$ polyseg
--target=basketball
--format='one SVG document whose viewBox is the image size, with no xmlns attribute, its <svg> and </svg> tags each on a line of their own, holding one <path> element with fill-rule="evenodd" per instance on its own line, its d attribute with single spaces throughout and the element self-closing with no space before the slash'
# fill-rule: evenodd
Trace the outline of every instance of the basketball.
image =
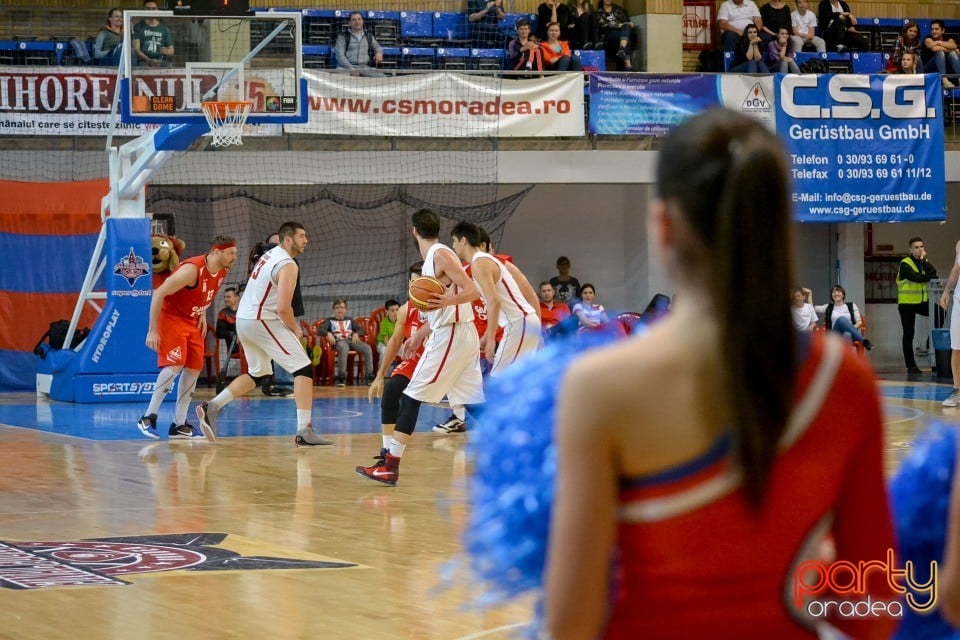
<svg viewBox="0 0 960 640">
<path fill-rule="evenodd" d="M 408 295 L 410 304 L 422 311 L 427 311 L 427 305 L 431 300 L 431 294 L 443 294 L 446 288 L 441 281 L 429 276 L 421 276 L 412 281 L 409 286 Z"/>
</svg>

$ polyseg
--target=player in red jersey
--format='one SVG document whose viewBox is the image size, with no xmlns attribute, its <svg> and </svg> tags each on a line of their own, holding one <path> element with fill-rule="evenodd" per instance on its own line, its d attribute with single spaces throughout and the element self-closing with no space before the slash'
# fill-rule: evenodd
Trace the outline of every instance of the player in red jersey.
<svg viewBox="0 0 960 640">
<path fill-rule="evenodd" d="M 377 373 L 368 390 L 368 399 L 372 402 L 375 397 L 381 397 L 381 416 L 382 448 L 378 458 L 383 458 L 389 447 L 395 426 L 402 394 L 409 382 L 423 352 L 422 346 L 400 362 L 394 369 L 390 377 L 385 380 L 387 371 L 399 353 L 405 340 L 409 340 L 418 329 L 425 324 L 425 316 L 415 307 L 406 302 L 398 309 L 396 325 L 393 334 L 386 344 Z M 409 281 L 413 280 L 422 275 L 422 260 L 409 267 Z"/>
<path fill-rule="evenodd" d="M 138 429 L 149 438 L 159 439 L 156 424 L 158 411 L 165 395 L 171 390 L 178 375 L 180 376 L 174 419 L 169 429 L 170 439 L 184 439 L 204 436 L 199 429 L 186 423 L 186 415 L 203 364 L 204 342 L 207 330 L 206 311 L 213 300 L 237 257 L 236 241 L 231 236 L 217 235 L 212 241 L 210 250 L 207 254 L 184 260 L 152 295 L 146 345 L 158 353 L 158 365 L 161 369 L 146 414 L 137 422 Z"/>
<path fill-rule="evenodd" d="M 882 470 L 882 422 L 879 399 L 869 364 L 831 335 L 797 335 L 785 295 L 792 285 L 790 188 L 784 150 L 777 137 L 757 121 L 729 110 L 715 108 L 682 122 L 662 144 L 657 173 L 657 198 L 648 205 L 650 230 L 666 272 L 675 274 L 677 295 L 672 311 L 641 337 L 590 352 L 574 363 L 563 380 L 556 409 L 557 482 L 546 566 L 545 617 L 551 638 L 608 638 L 813 639 L 829 623 L 857 640 L 888 638 L 897 620 L 886 614 L 844 617 L 838 600 L 862 612 L 864 600 L 894 609 L 901 598 L 888 582 L 889 556 L 896 548 Z M 838 573 L 831 588 L 819 593 L 803 568 L 832 564 L 819 555 L 829 534 L 837 561 L 871 569 L 845 596 Z"/>
</svg>

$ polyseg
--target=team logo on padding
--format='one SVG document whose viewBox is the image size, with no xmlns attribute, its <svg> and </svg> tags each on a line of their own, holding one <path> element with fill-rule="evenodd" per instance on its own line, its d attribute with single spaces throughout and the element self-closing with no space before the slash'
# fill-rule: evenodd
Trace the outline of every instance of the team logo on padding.
<svg viewBox="0 0 960 640">
<path fill-rule="evenodd" d="M 132 583 L 121 578 L 138 574 L 179 571 L 200 572 L 235 570 L 318 569 L 352 568 L 359 566 L 353 563 L 316 559 L 304 559 L 262 556 L 247 556 L 219 546 L 229 535 L 221 533 L 187 533 L 183 534 L 106 538 L 61 542 L 42 541 L 24 542 L 0 541 L 0 588 L 23 590 L 71 586 L 120 586 Z"/>
<path fill-rule="evenodd" d="M 133 247 L 131 247 L 128 255 L 123 258 L 115 265 L 113 273 L 127 280 L 130 286 L 133 287 L 137 279 L 145 275 L 150 272 L 150 266 L 140 257 L 135 254 Z"/>
</svg>

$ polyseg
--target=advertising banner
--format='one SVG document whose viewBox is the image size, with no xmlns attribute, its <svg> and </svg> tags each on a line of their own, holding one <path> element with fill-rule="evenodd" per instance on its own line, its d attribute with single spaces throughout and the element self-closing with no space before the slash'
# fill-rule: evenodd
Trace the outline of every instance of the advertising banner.
<svg viewBox="0 0 960 640">
<path fill-rule="evenodd" d="M 778 134 L 785 140 L 794 186 L 794 204 L 798 220 L 816 222 L 895 222 L 945 220 L 946 215 L 943 123 L 940 75 L 777 75 L 776 120 Z"/>
<path fill-rule="evenodd" d="M 285 125 L 285 131 L 293 133 L 334 134 L 359 136 L 438 137 L 499 137 L 584 136 L 584 104 L 583 75 L 568 74 L 518 81 L 489 76 L 448 73 L 417 74 L 387 78 L 355 77 L 347 74 L 306 71 L 309 87 L 309 123 L 297 125 Z"/>
</svg>

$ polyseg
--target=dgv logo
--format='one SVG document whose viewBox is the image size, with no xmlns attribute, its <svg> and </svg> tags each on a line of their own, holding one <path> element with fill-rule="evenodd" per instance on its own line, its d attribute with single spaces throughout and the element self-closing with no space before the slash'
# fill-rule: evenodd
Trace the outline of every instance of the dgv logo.
<svg viewBox="0 0 960 640">
<path fill-rule="evenodd" d="M 787 116 L 797 119 L 824 119 L 828 118 L 856 120 L 888 118 L 895 119 L 919 119 L 936 117 L 936 108 L 928 108 L 925 92 L 925 79 L 923 75 L 889 75 L 878 79 L 868 75 L 790 75 L 783 76 L 780 86 L 780 107 Z M 879 104 L 875 103 L 876 91 L 871 92 L 871 79 L 880 82 Z M 820 91 L 822 82 L 827 82 L 826 90 L 827 104 L 819 104 Z"/>
<path fill-rule="evenodd" d="M 740 108 L 745 111 L 756 110 L 768 110 L 770 107 L 770 103 L 761 87 L 760 83 L 756 83 L 749 91 Z"/>
</svg>

